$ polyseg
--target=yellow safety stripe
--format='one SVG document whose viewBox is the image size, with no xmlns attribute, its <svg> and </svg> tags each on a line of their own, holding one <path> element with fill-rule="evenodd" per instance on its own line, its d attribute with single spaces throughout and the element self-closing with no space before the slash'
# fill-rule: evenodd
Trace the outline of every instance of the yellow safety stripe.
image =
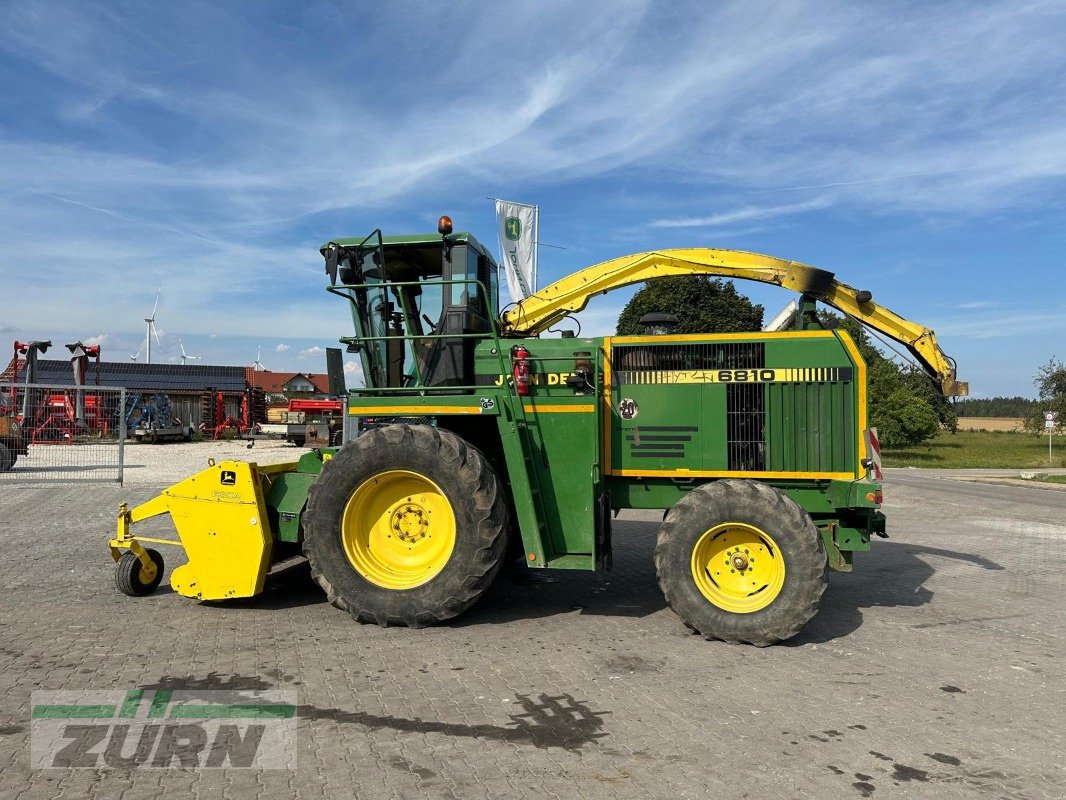
<svg viewBox="0 0 1066 800">
<path fill-rule="evenodd" d="M 524 410 L 540 413 L 591 413 L 595 411 L 595 405 L 558 404 L 554 405 L 543 405 L 535 403 L 535 401 L 527 401 L 523 404 Z"/>
<path fill-rule="evenodd" d="M 781 479 L 854 480 L 855 474 L 846 472 L 804 472 L 782 471 L 729 471 L 707 470 L 688 470 L 684 469 L 670 470 L 616 469 L 611 474 L 626 477 L 656 477 L 679 478 L 754 478 Z"/>
<path fill-rule="evenodd" d="M 348 410 L 350 415 L 366 416 L 375 415 L 387 416 L 418 415 L 482 414 L 482 408 L 478 406 L 350 406 Z M 595 405 L 557 404 L 540 404 L 535 401 L 526 400 L 523 407 L 529 411 L 548 413 L 591 413 L 595 411 Z"/>
<path fill-rule="evenodd" d="M 419 405 L 396 405 L 394 406 L 349 406 L 348 411 L 350 415 L 364 416 L 377 415 L 387 416 L 414 415 L 482 414 L 481 406 L 441 406 Z"/>
<path fill-rule="evenodd" d="M 603 393 L 601 398 L 603 411 L 602 415 L 602 472 L 608 476 L 612 471 L 612 427 L 613 423 L 612 404 L 612 371 L 611 362 L 612 346 L 618 337 L 604 337 L 603 342 Z"/>
<path fill-rule="evenodd" d="M 815 338 L 831 338 L 834 334 L 829 330 L 810 330 L 805 331 L 722 333 L 648 335 L 622 336 L 611 337 L 610 342 L 615 345 L 678 343 L 697 343 L 701 342 L 714 343 L 725 340 L 730 341 L 738 340 L 751 341 L 770 341 L 776 339 Z"/>
<path fill-rule="evenodd" d="M 857 442 L 858 462 L 856 466 L 856 476 L 860 476 L 865 473 L 861 463 L 867 456 L 864 432 L 868 426 L 868 391 L 866 363 L 850 335 L 843 329 L 836 332 L 852 359 L 857 371 L 857 381 L 856 381 L 858 400 L 857 416 L 858 428 Z"/>
</svg>

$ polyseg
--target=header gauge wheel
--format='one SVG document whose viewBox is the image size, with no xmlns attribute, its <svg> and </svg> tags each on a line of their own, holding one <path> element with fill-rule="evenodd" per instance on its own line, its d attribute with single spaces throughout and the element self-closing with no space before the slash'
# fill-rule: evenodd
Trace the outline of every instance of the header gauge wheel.
<svg viewBox="0 0 1066 800">
<path fill-rule="evenodd" d="M 159 586 L 163 577 L 164 567 L 163 558 L 159 552 L 147 547 L 146 552 L 153 565 L 151 569 L 146 570 L 136 555 L 130 551 L 124 552 L 117 564 L 115 577 L 117 588 L 126 595 L 138 597 L 152 594 Z"/>
<path fill-rule="evenodd" d="M 816 613 L 827 584 L 827 559 L 819 532 L 810 516 L 782 492 L 755 481 L 722 480 L 700 486 L 684 497 L 669 512 L 661 528 L 655 554 L 658 581 L 669 604 L 689 627 L 707 637 L 764 646 L 794 636 Z"/>
</svg>

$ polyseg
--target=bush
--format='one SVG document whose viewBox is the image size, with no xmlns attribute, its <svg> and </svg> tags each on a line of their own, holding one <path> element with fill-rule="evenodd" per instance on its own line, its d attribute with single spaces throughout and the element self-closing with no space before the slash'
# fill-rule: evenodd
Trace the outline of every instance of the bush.
<svg viewBox="0 0 1066 800">
<path fill-rule="evenodd" d="M 1025 419 L 1025 430 L 1036 433 L 1046 433 L 1044 411 L 1057 411 L 1056 430 L 1062 431 L 1066 425 L 1066 364 L 1056 358 L 1052 358 L 1039 368 L 1034 382 L 1039 394 L 1039 399 Z"/>
<path fill-rule="evenodd" d="M 907 388 L 899 388 L 890 394 L 884 401 L 873 408 L 871 422 L 877 428 L 880 441 L 885 447 L 898 447 L 915 445 L 933 437 L 940 429 L 940 421 L 936 412 L 926 398 Z"/>
</svg>

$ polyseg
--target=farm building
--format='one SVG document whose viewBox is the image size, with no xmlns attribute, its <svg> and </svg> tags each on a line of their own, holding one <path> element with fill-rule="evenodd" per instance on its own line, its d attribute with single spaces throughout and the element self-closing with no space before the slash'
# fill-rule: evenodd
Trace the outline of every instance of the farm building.
<svg viewBox="0 0 1066 800">
<path fill-rule="evenodd" d="M 249 385 L 261 389 L 265 392 L 268 402 L 275 402 L 298 398 L 324 399 L 329 397 L 329 382 L 328 375 L 323 373 L 301 373 L 262 371 L 254 371 L 250 368 L 246 368 L 246 379 Z"/>
<path fill-rule="evenodd" d="M 128 398 L 138 395 L 150 396 L 160 393 L 168 396 L 174 416 L 184 424 L 196 427 L 203 421 L 202 409 L 212 390 L 223 394 L 226 416 L 239 417 L 245 393 L 252 387 L 246 377 L 250 371 L 240 366 L 186 365 L 163 363 L 144 364 L 140 363 L 99 361 L 88 364 L 84 380 L 85 387 L 126 387 Z M 36 383 L 69 386 L 74 383 L 71 360 L 38 359 Z M 0 382 L 10 381 L 23 382 L 25 378 L 25 361 L 20 361 L 17 376 L 13 360 L 0 376 Z"/>
</svg>

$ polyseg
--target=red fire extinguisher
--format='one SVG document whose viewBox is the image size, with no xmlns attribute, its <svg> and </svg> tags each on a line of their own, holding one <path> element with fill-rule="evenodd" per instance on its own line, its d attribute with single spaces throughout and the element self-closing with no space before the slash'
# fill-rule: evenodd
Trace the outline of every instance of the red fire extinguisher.
<svg viewBox="0 0 1066 800">
<path fill-rule="evenodd" d="M 531 377 L 529 361 L 529 352 L 523 345 L 519 344 L 514 346 L 511 351 L 513 360 L 513 380 L 517 395 L 522 396 L 528 396 L 531 384 Z"/>
</svg>

